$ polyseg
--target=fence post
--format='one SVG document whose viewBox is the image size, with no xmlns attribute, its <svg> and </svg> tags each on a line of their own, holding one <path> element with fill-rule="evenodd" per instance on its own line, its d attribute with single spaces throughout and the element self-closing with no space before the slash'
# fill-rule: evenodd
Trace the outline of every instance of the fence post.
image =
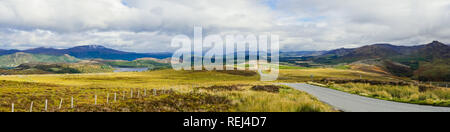
<svg viewBox="0 0 450 132">
<path fill-rule="evenodd" d="M 144 98 L 146 95 L 146 87 L 144 90 Z"/>
<path fill-rule="evenodd" d="M 95 105 L 97 105 L 97 95 L 95 95 Z"/>
<path fill-rule="evenodd" d="M 107 99 L 106 103 L 109 104 L 109 93 L 107 93 Z"/>
<path fill-rule="evenodd" d="M 61 98 L 59 106 L 59 109 L 63 108 L 62 107 L 63 99 Z"/>
<path fill-rule="evenodd" d="M 136 99 L 137 98 L 139 98 L 140 94 L 140 90 L 138 88 L 137 93 Z"/>
<path fill-rule="evenodd" d="M 48 107 L 48 99 L 46 99 L 45 102 L 45 110 L 47 113 Z"/>
<path fill-rule="evenodd" d="M 116 92 L 115 94 L 114 92 L 114 102 L 116 102 L 117 96 Z"/>
<path fill-rule="evenodd" d="M 14 103 L 12 103 L 12 112 L 14 112 Z"/>
<path fill-rule="evenodd" d="M 33 104 L 34 102 L 32 100 L 30 107 L 30 112 L 34 111 L 33 110 Z"/>
<path fill-rule="evenodd" d="M 71 100 L 71 107 L 73 110 L 74 106 L 74 99 L 72 95 Z"/>
<path fill-rule="evenodd" d="M 123 96 L 122 100 L 125 100 L 125 95 L 126 97 L 125 92 L 126 91 L 123 91 L 122 96 Z"/>
<path fill-rule="evenodd" d="M 156 89 L 153 89 L 153 95 L 156 96 Z"/>
<path fill-rule="evenodd" d="M 131 89 L 130 94 L 131 98 L 133 98 L 133 89 Z"/>
</svg>

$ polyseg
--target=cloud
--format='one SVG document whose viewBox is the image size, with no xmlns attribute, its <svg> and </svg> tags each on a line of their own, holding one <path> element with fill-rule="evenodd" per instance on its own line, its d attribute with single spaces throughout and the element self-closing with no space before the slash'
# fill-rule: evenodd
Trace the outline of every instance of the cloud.
<svg viewBox="0 0 450 132">
<path fill-rule="evenodd" d="M 257 33 L 270 32 L 280 35 L 282 50 L 325 50 L 344 47 L 354 47 L 368 44 L 385 42 L 406 45 L 426 43 L 435 40 L 450 42 L 450 15 L 450 0 L 402 0 L 390 1 L 368 0 L 338 0 L 334 1 L 324 0 L 217 0 L 192 0 L 188 1 L 182 0 L 61 0 L 0 0 L 0 46 L 7 49 L 17 48 L 21 49 L 38 47 L 42 46 L 60 48 L 65 48 L 77 45 L 100 44 L 105 46 L 129 51 L 146 52 L 173 51 L 169 46 L 172 37 L 179 34 L 192 35 L 194 26 L 203 26 L 205 35 L 214 34 L 239 33 Z"/>
<path fill-rule="evenodd" d="M 186 32 L 185 29 L 191 29 L 193 25 L 201 25 L 208 28 L 225 29 L 255 29 L 270 26 L 267 10 L 263 3 L 259 4 L 253 0 L 249 1 L 236 0 L 207 2 L 202 0 L 185 1 L 179 0 L 166 0 L 162 1 L 152 0 L 67 0 L 4 0 L 0 1 L 1 13 L 0 23 L 3 27 L 7 27 L 21 29 L 35 29 L 50 30 L 60 32 L 72 32 L 94 30 L 126 30 L 138 32 L 160 30 L 166 32 Z"/>
<path fill-rule="evenodd" d="M 119 31 L 102 32 L 94 31 L 81 32 L 61 33 L 57 33 L 46 30 L 34 30 L 30 31 L 16 30 L 11 29 L 7 30 L 0 30 L 0 45 L 1 49 L 27 49 L 39 47 L 66 48 L 70 48 L 76 46 L 95 44 L 96 45 L 103 45 L 110 48 L 118 49 L 128 51 L 132 51 L 145 53 L 154 52 L 169 52 L 176 49 L 168 48 L 172 36 L 159 32 L 141 32 Z"/>
<path fill-rule="evenodd" d="M 244 1 L 240 0 L 218 1 L 213 1 L 209 2 L 201 0 L 188 1 L 178 0 L 166 0 L 162 1 L 156 0 L 67 0 L 2 0 L 0 3 L 0 32 L 4 35 L 0 36 L 1 44 L 7 48 L 24 48 L 36 46 L 67 47 L 82 44 L 102 44 L 123 49 L 128 49 L 132 51 L 144 51 L 140 48 L 145 48 L 147 52 L 166 50 L 172 36 L 179 34 L 193 34 L 193 26 L 203 26 L 206 33 L 210 34 L 217 33 L 224 31 L 252 31 L 269 29 L 271 25 L 271 21 L 269 13 L 270 9 L 256 0 L 250 0 Z"/>
<path fill-rule="evenodd" d="M 297 38 L 298 41 L 290 43 L 290 45 L 304 45 L 308 44 L 321 49 L 329 49 L 349 46 L 348 45 L 359 46 L 369 44 L 385 42 L 408 45 L 415 44 L 421 44 L 437 40 L 445 42 L 450 42 L 449 25 L 444 23 L 450 23 L 450 1 L 446 0 L 435 0 L 431 1 L 423 0 L 402 0 L 390 1 L 368 0 L 338 0 L 334 1 L 322 0 L 282 0 L 277 5 L 280 14 L 289 14 L 285 17 L 295 17 L 290 22 L 295 24 L 282 25 L 288 27 L 294 26 L 301 30 L 291 31 L 286 31 L 288 37 Z M 323 26 L 313 25 L 323 23 Z M 307 21 L 301 19 L 307 19 Z"/>
</svg>

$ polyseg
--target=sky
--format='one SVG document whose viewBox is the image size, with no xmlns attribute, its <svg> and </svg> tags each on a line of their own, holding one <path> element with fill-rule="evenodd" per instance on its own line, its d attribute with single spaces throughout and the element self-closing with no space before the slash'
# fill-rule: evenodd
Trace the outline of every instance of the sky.
<svg viewBox="0 0 450 132">
<path fill-rule="evenodd" d="M 66 48 L 83 45 L 101 45 L 111 48 L 127 51 L 147 53 L 154 52 L 171 52 L 177 49 L 169 47 L 173 37 L 181 34 L 192 35 L 194 26 L 203 26 L 204 36 L 218 34 L 222 35 L 235 34 L 253 34 L 272 33 L 280 36 L 280 50 L 287 51 L 325 50 L 341 48 L 353 48 L 365 45 L 379 43 L 389 43 L 397 45 L 412 45 L 425 44 L 437 39 L 444 43 L 450 43 L 450 0 L 393 0 L 389 1 L 373 0 L 235 0 L 95 0 L 0 0 L 0 49 L 26 49 L 39 47 Z"/>
</svg>

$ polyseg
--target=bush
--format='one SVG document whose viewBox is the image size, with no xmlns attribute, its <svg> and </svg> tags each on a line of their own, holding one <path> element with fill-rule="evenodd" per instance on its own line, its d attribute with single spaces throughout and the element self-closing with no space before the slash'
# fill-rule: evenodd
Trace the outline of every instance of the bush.
<svg viewBox="0 0 450 132">
<path fill-rule="evenodd" d="M 270 85 L 267 85 L 263 86 L 254 86 L 250 89 L 257 91 L 265 91 L 269 92 L 278 93 L 281 87 L 280 86 Z"/>
<path fill-rule="evenodd" d="M 430 85 L 425 85 L 421 84 L 417 87 L 419 87 L 419 92 L 425 92 L 430 90 L 434 90 L 438 88 L 437 87 Z"/>
</svg>

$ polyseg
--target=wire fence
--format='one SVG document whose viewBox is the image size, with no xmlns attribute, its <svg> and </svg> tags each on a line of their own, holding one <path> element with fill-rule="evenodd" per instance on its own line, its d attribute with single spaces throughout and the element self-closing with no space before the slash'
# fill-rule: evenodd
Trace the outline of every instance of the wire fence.
<svg viewBox="0 0 450 132">
<path fill-rule="evenodd" d="M 174 87 L 169 88 L 158 89 L 154 88 L 151 89 L 147 88 L 134 88 L 126 90 L 116 91 L 110 91 L 91 93 L 86 93 L 82 96 L 78 95 L 68 95 L 64 97 L 60 97 L 57 99 L 37 99 L 37 97 L 28 97 L 33 99 L 30 101 L 12 102 L 7 104 L 0 102 L 0 107 L 3 108 L 8 107 L 11 109 L 9 111 L 1 110 L 4 112 L 69 112 L 76 111 L 77 108 L 88 105 L 91 107 L 95 107 L 99 106 L 106 107 L 111 106 L 112 108 L 115 104 L 132 100 L 136 100 L 143 99 L 150 97 L 156 97 L 171 94 L 175 92 Z M 177 89 L 176 92 L 198 92 L 193 88 L 197 86 L 192 86 L 192 90 L 186 91 L 188 90 Z M 133 105 L 139 105 L 138 103 Z"/>
</svg>

